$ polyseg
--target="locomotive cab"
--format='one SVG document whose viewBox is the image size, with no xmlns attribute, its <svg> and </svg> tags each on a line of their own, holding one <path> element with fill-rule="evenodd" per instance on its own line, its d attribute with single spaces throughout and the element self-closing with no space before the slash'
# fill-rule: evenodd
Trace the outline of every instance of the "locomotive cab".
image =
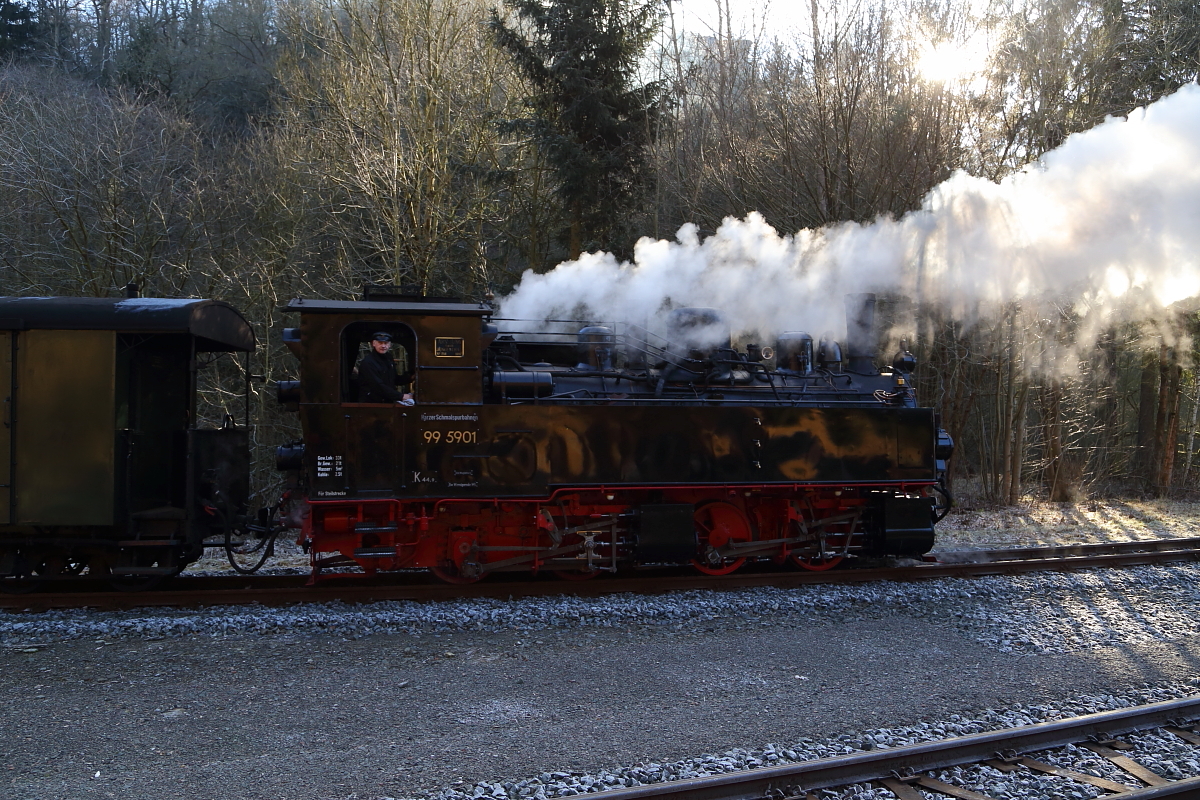
<svg viewBox="0 0 1200 800">
<path fill-rule="evenodd" d="M 300 313 L 299 329 L 289 329 L 300 361 L 300 381 L 280 383 L 281 398 L 286 383 L 289 401 L 299 412 L 306 436 L 302 453 L 291 453 L 289 464 L 301 466 L 312 498 L 354 497 L 373 498 L 395 497 L 412 483 L 411 440 L 422 433 L 421 414 L 450 414 L 421 409 L 477 406 L 482 403 L 482 318 L 492 310 L 486 305 L 454 302 L 439 298 L 370 294 L 362 301 L 293 300 L 286 310 Z M 415 395 L 416 408 L 391 402 L 363 402 L 355 373 L 374 335 L 385 332 L 391 339 L 397 392 Z"/>
<path fill-rule="evenodd" d="M 202 554 L 205 536 L 221 531 L 226 522 L 245 513 L 249 495 L 249 450 L 247 428 L 219 409 L 209 409 L 210 420 L 196 398 L 201 387 L 216 386 L 226 376 L 248 379 L 247 365 L 230 365 L 225 354 L 250 354 L 255 348 L 254 332 L 234 308 L 216 301 L 131 298 L 0 298 L 0 392 L 5 398 L 0 436 L 0 583 L 13 584 L 28 579 L 70 577 L 86 569 L 92 574 L 145 583 L 175 573 Z"/>
</svg>

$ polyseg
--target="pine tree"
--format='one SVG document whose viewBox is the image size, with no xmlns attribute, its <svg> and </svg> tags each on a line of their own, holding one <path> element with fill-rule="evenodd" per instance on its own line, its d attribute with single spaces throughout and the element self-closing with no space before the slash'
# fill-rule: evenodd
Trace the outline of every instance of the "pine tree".
<svg viewBox="0 0 1200 800">
<path fill-rule="evenodd" d="M 497 44 L 508 53 L 533 90 L 526 102 L 530 114 L 507 124 L 508 129 L 526 133 L 542 148 L 557 177 L 557 191 L 569 218 L 568 244 L 571 257 L 577 257 L 585 245 L 612 248 L 620 221 L 641 202 L 647 175 L 647 147 L 664 99 L 664 84 L 637 80 L 641 57 L 659 29 L 661 17 L 659 0 L 505 0 L 506 6 L 518 15 L 511 23 L 493 9 L 490 25 Z"/>
<path fill-rule="evenodd" d="M 33 51 L 37 32 L 37 24 L 30 6 L 11 0 L 0 0 L 0 64 L 29 55 Z"/>
</svg>

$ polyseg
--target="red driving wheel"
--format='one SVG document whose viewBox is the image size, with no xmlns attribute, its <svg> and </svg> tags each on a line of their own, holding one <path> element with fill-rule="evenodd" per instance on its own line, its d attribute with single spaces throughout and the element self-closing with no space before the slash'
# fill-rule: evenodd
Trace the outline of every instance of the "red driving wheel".
<svg viewBox="0 0 1200 800">
<path fill-rule="evenodd" d="M 823 555 L 819 552 L 815 554 L 798 555 L 794 553 L 791 557 L 792 561 L 799 567 L 805 570 L 816 571 L 824 571 L 834 568 L 844 560 L 844 555 L 832 555 L 827 552 Z M 844 533 L 834 533 L 824 536 L 824 548 L 835 550 L 844 548 L 848 534 Z"/>
<path fill-rule="evenodd" d="M 721 556 L 717 551 L 733 542 L 751 541 L 754 537 L 751 524 L 745 513 L 735 505 L 724 501 L 711 501 L 697 507 L 694 513 L 694 519 L 701 557 L 692 561 L 693 566 L 702 573 L 709 575 L 724 575 L 734 572 L 746 562 L 746 557 L 730 558 Z"/>
<path fill-rule="evenodd" d="M 805 556 L 793 555 L 791 557 L 793 562 L 802 569 L 814 571 L 823 571 L 831 569 L 843 561 L 843 556 L 825 556 L 823 559 L 820 555 L 812 556 Z"/>
<path fill-rule="evenodd" d="M 448 542 L 449 557 L 444 559 L 437 564 L 429 567 L 430 571 L 441 580 L 453 584 L 470 584 L 481 580 L 485 573 L 479 571 L 479 565 L 475 563 L 474 552 L 477 545 L 476 533 L 469 531 L 457 531 L 452 533 Z"/>
<path fill-rule="evenodd" d="M 482 574 L 470 576 L 462 574 L 458 566 L 452 561 L 447 561 L 439 565 L 429 567 L 430 572 L 443 581 L 452 584 L 472 584 L 482 579 Z"/>
</svg>

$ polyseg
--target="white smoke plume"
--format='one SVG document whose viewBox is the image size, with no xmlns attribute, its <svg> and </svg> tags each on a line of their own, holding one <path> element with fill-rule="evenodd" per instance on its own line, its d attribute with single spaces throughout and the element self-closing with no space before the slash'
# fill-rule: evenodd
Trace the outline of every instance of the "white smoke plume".
<svg viewBox="0 0 1200 800">
<path fill-rule="evenodd" d="M 546 320 L 586 309 L 589 319 L 660 325 L 666 308 L 704 305 L 722 310 L 735 330 L 769 336 L 790 330 L 844 332 L 843 294 L 871 290 L 939 305 L 963 319 L 1008 301 L 1065 303 L 1085 317 L 1085 329 L 1155 314 L 1174 303 L 1200 294 L 1200 87 L 1193 84 L 1153 104 L 1069 137 L 1060 147 L 998 184 L 957 172 L 925 197 L 921 208 L 898 219 L 880 218 L 869 224 L 847 223 L 781 236 L 755 212 L 743 220 L 727 218 L 714 235 L 702 241 L 691 223 L 680 228 L 675 242 L 644 238 L 637 243 L 633 262 L 620 263 L 610 253 L 590 253 L 542 275 L 526 272 L 512 293 L 501 300 L 500 317 Z"/>
</svg>

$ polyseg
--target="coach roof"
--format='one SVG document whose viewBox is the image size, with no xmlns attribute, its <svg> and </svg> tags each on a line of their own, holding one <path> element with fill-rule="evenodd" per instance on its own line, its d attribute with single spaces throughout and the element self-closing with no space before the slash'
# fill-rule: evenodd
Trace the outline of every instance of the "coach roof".
<svg viewBox="0 0 1200 800">
<path fill-rule="evenodd" d="M 111 330 L 119 332 L 185 332 L 197 337 L 197 348 L 203 351 L 254 351 L 256 342 L 252 327 L 233 306 L 220 301 L 200 299 L 35 297 L 0 297 L 0 329 L 17 330 L 38 329 L 61 330 Z"/>
</svg>

